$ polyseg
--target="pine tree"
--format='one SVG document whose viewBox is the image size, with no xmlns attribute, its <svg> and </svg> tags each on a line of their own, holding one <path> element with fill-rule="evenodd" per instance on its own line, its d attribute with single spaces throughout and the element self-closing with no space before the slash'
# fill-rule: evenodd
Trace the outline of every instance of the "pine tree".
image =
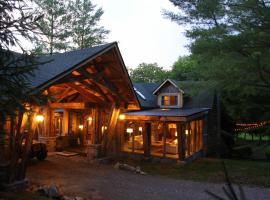
<svg viewBox="0 0 270 200">
<path fill-rule="evenodd" d="M 104 40 L 109 32 L 109 31 L 104 28 L 103 26 L 99 26 L 98 23 L 100 20 L 104 12 L 101 7 L 96 9 L 96 5 L 95 5 L 90 1 L 92 0 L 72 0 L 69 5 L 69 11 L 71 15 L 70 24 L 71 22 L 71 30 L 70 35 L 72 39 L 73 47 L 73 49 L 80 49 L 90 47 L 94 45 L 101 44 Z"/>
<path fill-rule="evenodd" d="M 36 45 L 36 49 L 37 53 L 49 53 L 51 54 L 68 49 L 68 44 L 69 28 L 68 24 L 69 18 L 66 2 L 62 0 L 34 0 L 37 5 L 37 11 L 41 13 L 44 16 L 40 22 L 40 27 L 43 34 L 43 40 L 39 40 L 35 41 Z"/>
</svg>

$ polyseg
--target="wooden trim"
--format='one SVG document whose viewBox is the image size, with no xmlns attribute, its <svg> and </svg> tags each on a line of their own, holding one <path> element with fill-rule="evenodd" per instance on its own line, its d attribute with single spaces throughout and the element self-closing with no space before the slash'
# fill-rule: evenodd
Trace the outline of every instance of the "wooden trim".
<svg viewBox="0 0 270 200">
<path fill-rule="evenodd" d="M 156 92 L 157 92 L 161 89 L 159 88 L 162 88 L 165 83 L 168 82 L 169 82 L 177 88 L 180 89 L 178 90 L 184 94 L 184 91 L 179 88 L 174 82 L 169 79 L 166 79 L 153 93 L 155 96 Z"/>
</svg>

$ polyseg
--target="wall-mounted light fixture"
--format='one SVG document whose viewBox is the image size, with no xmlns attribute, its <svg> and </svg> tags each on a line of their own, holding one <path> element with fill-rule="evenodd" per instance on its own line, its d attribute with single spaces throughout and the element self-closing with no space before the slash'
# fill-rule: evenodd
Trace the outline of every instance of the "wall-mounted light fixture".
<svg viewBox="0 0 270 200">
<path fill-rule="evenodd" d="M 81 130 L 83 130 L 84 125 L 83 127 L 83 125 L 79 125 L 78 128 Z"/>
<path fill-rule="evenodd" d="M 107 131 L 107 126 L 103 126 L 102 125 L 101 130 L 103 134 L 106 129 Z"/>
<path fill-rule="evenodd" d="M 142 126 L 141 128 L 140 126 L 138 130 L 141 132 L 142 132 L 143 128 L 142 130 Z"/>
<path fill-rule="evenodd" d="M 132 128 L 128 128 L 127 127 L 126 132 L 131 134 L 132 132 L 133 134 L 133 129 Z"/>
<path fill-rule="evenodd" d="M 189 130 L 187 128 L 185 131 L 185 135 L 188 135 L 189 134 Z"/>
<path fill-rule="evenodd" d="M 35 121 L 38 122 L 43 122 L 44 120 L 44 116 L 40 114 L 39 114 L 35 116 Z"/>
<path fill-rule="evenodd" d="M 119 117 L 120 120 L 124 120 L 125 119 L 125 115 L 124 114 L 120 114 Z"/>
</svg>

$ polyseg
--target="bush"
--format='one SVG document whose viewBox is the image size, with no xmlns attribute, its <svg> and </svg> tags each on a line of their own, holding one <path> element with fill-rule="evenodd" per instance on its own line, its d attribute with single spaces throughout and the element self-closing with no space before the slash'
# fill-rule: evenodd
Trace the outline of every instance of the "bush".
<svg viewBox="0 0 270 200">
<path fill-rule="evenodd" d="M 265 155 L 267 160 L 270 160 L 270 147 L 266 147 L 264 151 Z"/>
<path fill-rule="evenodd" d="M 251 146 L 247 145 L 243 146 L 235 147 L 233 150 L 233 155 L 238 158 L 250 158 L 250 157 L 252 154 L 252 150 Z"/>
</svg>

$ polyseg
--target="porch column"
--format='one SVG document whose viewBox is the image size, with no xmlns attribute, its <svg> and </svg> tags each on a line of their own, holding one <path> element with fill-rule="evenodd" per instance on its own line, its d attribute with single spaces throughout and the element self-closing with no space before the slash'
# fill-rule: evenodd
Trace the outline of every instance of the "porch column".
<svg viewBox="0 0 270 200">
<path fill-rule="evenodd" d="M 151 136 L 151 123 L 147 122 L 144 123 L 143 131 L 143 135 L 144 151 L 144 156 L 146 157 L 150 157 L 150 152 Z"/>
<path fill-rule="evenodd" d="M 66 109 L 64 109 L 63 116 L 63 124 L 62 122 L 63 125 L 62 130 L 62 134 L 66 136 L 67 134 L 68 136 L 68 129 L 69 115 L 69 111 Z"/>
<path fill-rule="evenodd" d="M 181 122 L 177 123 L 177 131 L 178 135 L 177 133 L 178 147 L 178 159 L 181 160 L 185 160 L 185 132 L 186 124 L 184 122 Z"/>
<path fill-rule="evenodd" d="M 94 110 L 94 115 L 93 113 L 94 119 L 93 118 L 94 124 L 94 129 L 93 140 L 93 144 L 99 144 L 100 141 L 101 131 L 102 122 L 101 117 L 101 110 L 97 105 Z"/>
<path fill-rule="evenodd" d="M 52 129 L 51 125 L 52 127 L 51 118 L 51 107 L 50 109 L 47 105 L 44 109 L 43 113 L 44 117 L 44 130 L 43 128 L 44 132 L 42 133 L 42 137 L 48 137 L 52 135 Z"/>
<path fill-rule="evenodd" d="M 163 124 L 163 156 L 165 159 L 166 155 L 166 140 L 168 129 L 167 124 L 165 121 Z"/>
</svg>

